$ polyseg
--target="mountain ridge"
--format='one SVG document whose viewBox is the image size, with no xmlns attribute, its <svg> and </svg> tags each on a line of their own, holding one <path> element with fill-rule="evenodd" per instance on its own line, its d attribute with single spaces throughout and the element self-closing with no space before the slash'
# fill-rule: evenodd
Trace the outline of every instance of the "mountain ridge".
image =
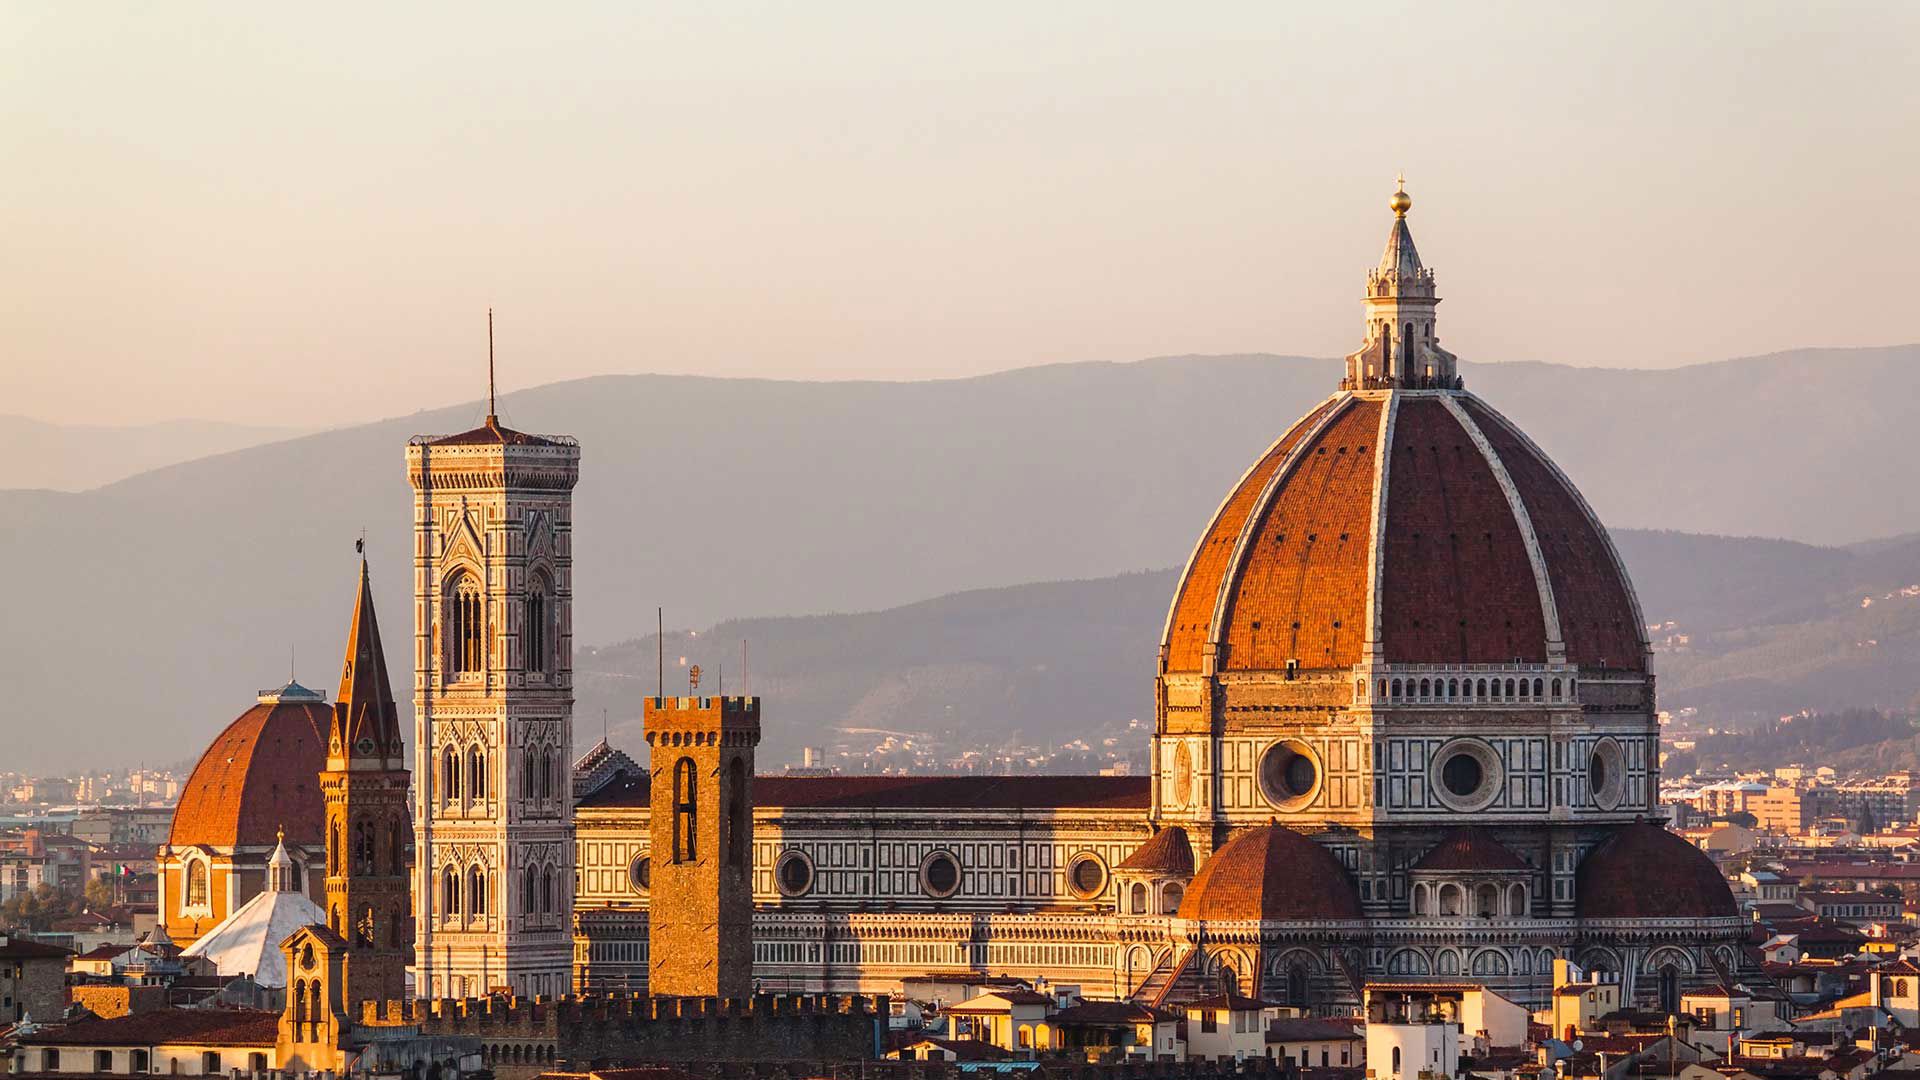
<svg viewBox="0 0 1920 1080">
<path fill-rule="evenodd" d="M 1259 453 L 1338 383 L 1333 361 L 1242 354 L 1221 358 L 1054 365 L 934 382 L 791 382 L 662 375 L 595 376 L 503 395 L 502 418 L 518 428 L 579 435 L 585 451 L 575 517 L 577 646 L 618 640 L 650 625 L 656 605 L 681 625 L 706 625 L 737 612 L 868 611 L 1007 582 L 1091 578 L 1183 562 L 1222 497 Z M 251 686 L 277 681 L 289 652 L 335 664 L 357 567 L 350 543 L 365 532 L 389 639 L 403 640 L 410 616 L 411 500 L 402 456 L 408 436 L 473 427 L 478 407 L 464 404 L 322 431 L 157 469 L 66 498 L 0 491 L 0 552 L 22 568 L 15 618 L 0 626 L 0 674 L 13 689 L 12 717 L 67 716 L 150 758 L 171 746 L 201 747 Z M 1903 533 L 1920 524 L 1920 496 L 1903 481 L 1905 403 L 1920 398 L 1920 348 L 1784 353 L 1789 359 L 1642 372 L 1543 365 L 1467 365 L 1467 384 L 1541 443 L 1611 526 L 1769 536 L 1827 545 Z M 50 763 L 53 748 L 22 741 L 21 761 Z"/>
</svg>

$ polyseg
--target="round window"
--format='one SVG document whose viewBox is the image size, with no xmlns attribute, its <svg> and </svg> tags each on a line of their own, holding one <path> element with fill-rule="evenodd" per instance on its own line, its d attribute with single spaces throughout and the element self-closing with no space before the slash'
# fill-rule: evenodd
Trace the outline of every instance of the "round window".
<svg viewBox="0 0 1920 1080">
<path fill-rule="evenodd" d="M 632 861 L 629 868 L 629 875 L 630 885 L 635 892 L 646 893 L 650 888 L 650 860 L 649 856 L 641 855 Z"/>
<path fill-rule="evenodd" d="M 1298 809 L 1310 803 L 1317 792 L 1321 775 L 1316 756 L 1306 744 L 1295 740 L 1285 740 L 1274 744 L 1265 751 L 1260 760 L 1259 779 L 1263 794 L 1272 803 L 1284 809 Z"/>
<path fill-rule="evenodd" d="M 1438 800 L 1452 810 L 1469 812 L 1484 809 L 1493 802 L 1501 789 L 1503 773 L 1502 763 L 1492 747 L 1479 739 L 1463 738 L 1448 743 L 1434 756 L 1429 780 Z"/>
<path fill-rule="evenodd" d="M 1625 793 L 1627 780 L 1623 752 L 1618 742 L 1606 737 L 1595 744 L 1589 758 L 1588 775 L 1590 792 L 1596 806 L 1602 810 L 1612 810 L 1619 806 Z"/>
<path fill-rule="evenodd" d="M 781 855 L 775 865 L 776 886 L 784 897 L 801 897 L 810 891 L 814 882 L 814 865 L 806 854 L 797 850 L 789 850 Z"/>
<path fill-rule="evenodd" d="M 922 888 L 929 895 L 936 898 L 948 898 L 958 892 L 961 882 L 961 869 L 955 858 L 947 852 L 941 851 L 930 855 L 923 861 L 920 874 Z"/>
<path fill-rule="evenodd" d="M 1073 861 L 1069 870 L 1069 878 L 1072 891 L 1082 899 L 1088 899 L 1096 896 L 1103 892 L 1106 886 L 1107 874 L 1106 868 L 1099 858 L 1091 854 L 1083 854 Z"/>
<path fill-rule="evenodd" d="M 1182 742 L 1178 746 L 1174 757 L 1173 772 L 1174 804 L 1184 806 L 1190 804 L 1192 792 L 1192 774 L 1193 766 L 1191 753 L 1186 743 Z"/>
<path fill-rule="evenodd" d="M 1447 790 L 1457 798 L 1468 799 L 1478 793 L 1484 781 L 1484 769 L 1472 754 L 1457 753 L 1447 759 L 1442 769 L 1442 779 Z"/>
</svg>

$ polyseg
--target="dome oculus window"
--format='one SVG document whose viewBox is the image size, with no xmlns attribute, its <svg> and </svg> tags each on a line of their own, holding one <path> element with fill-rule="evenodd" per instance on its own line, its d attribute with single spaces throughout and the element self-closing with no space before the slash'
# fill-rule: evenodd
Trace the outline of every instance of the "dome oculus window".
<svg viewBox="0 0 1920 1080">
<path fill-rule="evenodd" d="M 1597 741 L 1590 755 L 1588 765 L 1589 789 L 1595 804 L 1600 810 L 1612 810 L 1619 806 L 1625 793 L 1626 777 L 1623 752 L 1617 741 L 1608 738 Z"/>
<path fill-rule="evenodd" d="M 645 893 L 649 891 L 651 869 L 649 856 L 641 855 L 632 861 L 629 868 L 629 880 L 631 888 L 637 893 Z"/>
<path fill-rule="evenodd" d="M 1084 853 L 1075 857 L 1069 867 L 1068 876 L 1071 891 L 1080 899 L 1092 899 L 1104 892 L 1107 881 L 1107 869 L 1098 857 L 1090 853 Z"/>
<path fill-rule="evenodd" d="M 815 870 L 812 860 L 802 851 L 790 850 L 783 853 L 776 862 L 775 869 L 776 886 L 782 895 L 790 898 L 803 896 L 810 892 L 814 884 Z"/>
<path fill-rule="evenodd" d="M 1503 768 L 1498 755 L 1489 744 L 1477 739 L 1457 739 L 1445 745 L 1434 757 L 1429 780 L 1438 799 L 1451 809 L 1458 811 L 1477 811 L 1491 804 L 1499 792 L 1503 779 Z"/>
<path fill-rule="evenodd" d="M 1320 787 L 1321 771 L 1317 757 L 1309 746 L 1299 741 L 1290 739 L 1275 743 L 1264 752 L 1260 761 L 1259 780 L 1263 795 L 1276 806 L 1283 809 L 1297 809 L 1310 804 Z"/>
<path fill-rule="evenodd" d="M 954 856 L 944 851 L 938 851 L 927 856 L 920 867 L 920 881 L 922 889 L 927 895 L 937 899 L 949 898 L 958 892 L 961 884 L 961 869 Z"/>
</svg>

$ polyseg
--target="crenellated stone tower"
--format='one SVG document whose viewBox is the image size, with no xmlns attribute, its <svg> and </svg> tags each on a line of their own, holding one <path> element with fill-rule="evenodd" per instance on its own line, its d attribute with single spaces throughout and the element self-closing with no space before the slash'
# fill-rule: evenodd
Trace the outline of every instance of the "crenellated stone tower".
<svg viewBox="0 0 1920 1080">
<path fill-rule="evenodd" d="M 714 698 L 647 698 L 644 709 L 645 736 L 650 748 L 650 823 L 652 862 L 649 913 L 649 991 L 656 996 L 745 997 L 751 993 L 753 950 L 752 856 L 754 754 L 761 735 L 758 697 L 718 697 Z"/>
<path fill-rule="evenodd" d="M 460 435 L 411 440 L 408 473 L 415 495 L 415 690 L 417 762 L 416 989 L 423 996 L 467 996 L 501 987 L 522 996 L 570 992 L 573 871 L 571 762 L 571 493 L 578 478 L 579 448 L 572 438 L 529 435 L 506 428 L 491 413 L 482 426 Z"/>
<path fill-rule="evenodd" d="M 367 565 L 363 558 L 342 673 L 329 731 L 327 764 L 319 779 L 325 802 L 328 840 L 325 902 L 330 927 L 344 941 L 342 996 L 349 1011 L 360 1001 L 387 1001 L 405 997 L 405 974 L 413 942 L 408 860 L 412 832 L 405 751 L 375 613 Z"/>
</svg>

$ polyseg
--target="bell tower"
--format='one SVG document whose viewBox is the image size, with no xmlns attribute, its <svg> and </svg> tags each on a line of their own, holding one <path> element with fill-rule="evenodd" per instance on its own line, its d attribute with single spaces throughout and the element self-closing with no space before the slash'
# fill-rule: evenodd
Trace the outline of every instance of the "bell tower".
<svg viewBox="0 0 1920 1080">
<path fill-rule="evenodd" d="M 415 710 L 417 846 L 414 886 L 416 992 L 423 996 L 477 996 L 500 988 L 523 997 L 571 992 L 573 865 L 571 602 L 571 493 L 578 478 L 580 449 L 571 437 L 529 435 L 503 426 L 491 410 L 482 426 L 459 435 L 414 438 L 408 448 L 409 479 L 414 492 Z"/>
<path fill-rule="evenodd" d="M 754 753 L 761 735 L 758 697 L 646 698 L 644 709 L 645 737 L 649 745 L 652 875 L 649 903 L 649 992 L 655 996 L 746 997 L 751 993 L 753 952 L 752 855 Z"/>
<path fill-rule="evenodd" d="M 327 825 L 327 873 L 324 892 L 329 926 L 342 941 L 344 952 L 339 995 L 350 1012 L 362 1001 L 388 1001 L 406 998 L 405 974 L 413 939 L 407 858 L 412 839 L 412 820 L 407 803 L 408 781 L 404 747 L 375 613 L 367 565 L 363 557 L 341 679 L 329 731 L 327 767 L 320 775 Z"/>
</svg>

